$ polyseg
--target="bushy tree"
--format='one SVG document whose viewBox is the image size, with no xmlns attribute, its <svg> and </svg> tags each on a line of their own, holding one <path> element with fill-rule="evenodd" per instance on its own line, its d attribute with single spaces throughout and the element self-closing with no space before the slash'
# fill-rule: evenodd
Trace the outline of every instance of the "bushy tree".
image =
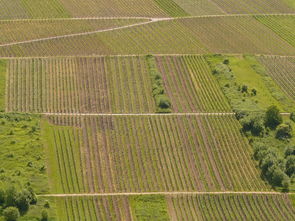
<svg viewBox="0 0 295 221">
<path fill-rule="evenodd" d="M 273 105 L 268 108 L 265 115 L 265 126 L 271 128 L 271 129 L 275 129 L 277 126 L 283 122 L 282 116 L 280 114 L 279 109 L 275 106 Z"/>
<path fill-rule="evenodd" d="M 6 195 L 4 190 L 2 189 L 0 189 L 0 205 L 3 205 L 5 203 L 6 199 Z"/>
<path fill-rule="evenodd" d="M 18 219 L 20 215 L 18 209 L 15 207 L 8 207 L 3 210 L 3 215 L 6 221 L 17 221 L 17 219 Z"/>
<path fill-rule="evenodd" d="M 286 146 L 285 153 L 285 157 L 292 156 L 290 155 L 295 155 L 295 146 L 288 146 L 287 148 Z"/>
<path fill-rule="evenodd" d="M 284 124 L 280 124 L 277 128 L 276 134 L 276 138 L 281 139 L 287 139 L 292 137 L 292 129 L 291 125 L 287 123 L 282 123 Z"/>
<path fill-rule="evenodd" d="M 292 112 L 290 115 L 290 121 L 291 119 L 294 123 L 295 121 L 295 112 Z"/>
<path fill-rule="evenodd" d="M 30 205 L 30 200 L 31 202 L 30 195 L 31 195 L 29 191 L 25 190 L 21 192 L 16 196 L 16 198 L 15 203 L 17 208 L 18 208 L 21 214 L 25 214 L 29 209 Z"/>
<path fill-rule="evenodd" d="M 41 221 L 48 221 L 48 214 L 47 210 L 42 210 L 41 217 Z"/>
<path fill-rule="evenodd" d="M 294 173 L 295 175 L 295 155 L 291 155 L 287 157 L 286 160 L 286 173 L 290 178 Z"/>
<path fill-rule="evenodd" d="M 243 129 L 243 131 L 251 131 L 252 134 L 256 136 L 259 136 L 263 134 L 264 132 L 264 125 L 263 118 L 259 115 L 255 114 L 251 114 L 241 119 L 240 121 L 242 125 Z"/>
<path fill-rule="evenodd" d="M 277 168 L 273 171 L 272 176 L 272 184 L 276 186 L 282 186 L 282 181 L 285 179 L 289 179 L 286 176 L 286 175 L 281 169 Z"/>
<path fill-rule="evenodd" d="M 15 201 L 17 196 L 17 192 L 14 186 L 10 186 L 6 191 L 5 196 L 6 194 L 6 201 L 5 203 L 7 207 L 10 207 L 15 206 Z"/>
</svg>

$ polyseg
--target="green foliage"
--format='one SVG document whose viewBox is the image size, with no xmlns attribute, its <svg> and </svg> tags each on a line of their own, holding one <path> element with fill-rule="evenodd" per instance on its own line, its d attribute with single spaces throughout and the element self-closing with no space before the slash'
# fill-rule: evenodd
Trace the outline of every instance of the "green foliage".
<svg viewBox="0 0 295 221">
<path fill-rule="evenodd" d="M 279 110 L 276 106 L 272 105 L 267 109 L 265 117 L 265 126 L 271 128 L 271 129 L 275 129 L 277 126 L 283 122 L 283 120 Z"/>
<path fill-rule="evenodd" d="M 262 115 L 257 114 L 253 113 L 253 114 L 248 115 L 241 118 L 240 123 L 242 124 L 243 130 L 244 132 L 251 131 L 252 134 L 256 136 L 260 136 L 263 135 L 265 129 L 264 127 L 264 123 Z"/>
<path fill-rule="evenodd" d="M 165 94 L 164 85 L 162 80 L 161 75 L 157 69 L 156 64 L 156 62 L 153 56 L 151 55 L 147 55 L 146 58 L 148 66 L 149 73 L 151 77 L 152 81 L 152 94 L 155 100 L 155 101 L 157 108 L 157 112 L 160 113 L 170 113 L 171 111 L 171 102 L 167 95 Z"/>
<path fill-rule="evenodd" d="M 290 121 L 291 119 L 294 123 L 295 121 L 295 112 L 292 112 L 290 115 Z"/>
<path fill-rule="evenodd" d="M 164 221 L 169 220 L 169 217 L 167 212 L 167 208 L 166 204 L 165 197 L 161 195 L 150 195 L 146 196 L 139 196 L 133 197 L 131 201 L 131 205 L 134 215 L 138 221 L 146 221 L 150 220 L 157 221 Z"/>
<path fill-rule="evenodd" d="M 292 129 L 291 124 L 285 123 L 280 124 L 277 128 L 276 133 L 276 138 L 281 139 L 287 139 L 292 137 Z"/>
<path fill-rule="evenodd" d="M 48 216 L 49 218 L 47 210 L 42 210 L 41 217 L 41 221 L 48 221 Z"/>
<path fill-rule="evenodd" d="M 40 170 L 45 164 L 45 160 L 40 128 L 40 119 L 38 115 L 16 114 L 8 114 L 0 113 L 0 167 L 2 171 L 0 178 L 0 186 L 4 187 L 14 185 L 18 190 L 26 186 L 30 186 L 39 193 L 47 193 L 49 189 L 47 181 L 47 174 Z"/>
<path fill-rule="evenodd" d="M 286 160 L 286 174 L 291 177 L 294 173 L 295 175 L 295 155 L 291 155 L 287 157 Z"/>
<path fill-rule="evenodd" d="M 18 219 L 20 215 L 18 209 L 14 207 L 8 207 L 4 209 L 3 214 L 6 221 L 17 221 L 17 219 Z"/>
</svg>

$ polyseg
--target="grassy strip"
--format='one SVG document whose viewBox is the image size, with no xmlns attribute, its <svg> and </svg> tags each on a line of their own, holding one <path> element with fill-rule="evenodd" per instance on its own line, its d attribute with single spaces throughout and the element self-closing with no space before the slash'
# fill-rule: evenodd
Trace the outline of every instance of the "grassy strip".
<svg viewBox="0 0 295 221">
<path fill-rule="evenodd" d="M 6 78 L 6 61 L 4 60 L 0 60 L 0 112 L 3 112 L 5 109 L 5 94 Z"/>
<path fill-rule="evenodd" d="M 169 15 L 173 17 L 175 17 L 188 16 L 189 14 L 182 8 L 176 3 L 172 0 L 154 0 L 159 6 L 162 10 L 163 10 Z"/>
<path fill-rule="evenodd" d="M 161 221 L 169 220 L 169 217 L 167 211 L 167 207 L 165 197 L 161 195 L 147 195 L 145 196 L 140 196 L 130 197 L 129 199 L 133 216 L 135 220 L 142 221 L 148 220 Z"/>
<path fill-rule="evenodd" d="M 155 58 L 151 55 L 147 55 L 146 58 L 147 63 L 148 67 L 148 71 L 151 77 L 152 83 L 152 92 L 157 108 L 156 112 L 159 113 L 170 113 L 171 111 L 171 102 L 167 95 L 165 94 L 163 82 L 160 72 L 157 70 Z"/>
<path fill-rule="evenodd" d="M 235 57 L 236 56 L 225 57 L 221 55 L 211 55 L 205 57 L 211 68 L 212 72 L 217 79 L 222 90 L 228 99 L 234 111 L 247 111 L 251 112 L 256 111 L 265 111 L 269 106 L 274 105 L 278 107 L 281 111 L 288 112 L 292 112 L 295 108 L 292 101 L 288 98 L 285 95 L 281 90 L 265 72 L 264 67 L 257 61 L 255 57 L 251 56 Z"/>
</svg>

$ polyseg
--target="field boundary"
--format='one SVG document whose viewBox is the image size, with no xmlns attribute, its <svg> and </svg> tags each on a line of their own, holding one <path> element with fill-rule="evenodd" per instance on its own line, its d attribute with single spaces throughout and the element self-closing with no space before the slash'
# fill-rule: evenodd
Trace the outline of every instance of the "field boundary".
<svg viewBox="0 0 295 221">
<path fill-rule="evenodd" d="M 295 193 L 288 193 L 274 192 L 276 191 L 270 192 L 272 191 L 264 192 L 258 192 L 260 191 L 254 192 L 237 192 L 233 191 L 215 192 L 197 192 L 191 191 L 187 192 L 183 191 L 177 191 L 173 192 L 132 192 L 102 193 L 81 193 L 61 194 L 41 194 L 36 196 L 43 197 L 73 197 L 94 196 L 127 196 L 148 195 L 229 195 L 233 194 L 240 195 L 294 195 Z"/>
</svg>

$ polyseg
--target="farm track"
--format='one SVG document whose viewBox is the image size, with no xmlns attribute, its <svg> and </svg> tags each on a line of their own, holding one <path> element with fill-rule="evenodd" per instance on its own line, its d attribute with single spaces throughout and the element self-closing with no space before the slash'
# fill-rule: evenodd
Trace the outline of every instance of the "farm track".
<svg viewBox="0 0 295 221">
<path fill-rule="evenodd" d="M 44 197 L 68 197 L 99 196 L 122 196 L 143 195 L 208 195 L 224 195 L 228 194 L 245 195 L 291 195 L 295 194 L 295 193 L 283 193 L 279 192 L 263 191 L 243 191 L 239 192 L 231 191 L 208 192 L 190 191 L 175 191 L 171 192 L 129 192 L 109 193 L 82 193 L 62 194 L 41 194 L 37 196 Z"/>
<path fill-rule="evenodd" d="M 197 112 L 193 113 L 120 113 L 122 114 L 116 113 L 71 113 L 37 113 L 39 114 L 47 116 L 166 116 L 164 115 L 173 116 L 188 116 L 192 115 L 201 116 L 214 116 L 223 115 L 221 116 L 230 115 L 235 115 L 235 113 L 233 112 L 221 112 L 217 113 L 211 112 L 204 113 L 206 112 Z M 290 113 L 280 113 L 283 115 L 290 115 Z"/>
</svg>

